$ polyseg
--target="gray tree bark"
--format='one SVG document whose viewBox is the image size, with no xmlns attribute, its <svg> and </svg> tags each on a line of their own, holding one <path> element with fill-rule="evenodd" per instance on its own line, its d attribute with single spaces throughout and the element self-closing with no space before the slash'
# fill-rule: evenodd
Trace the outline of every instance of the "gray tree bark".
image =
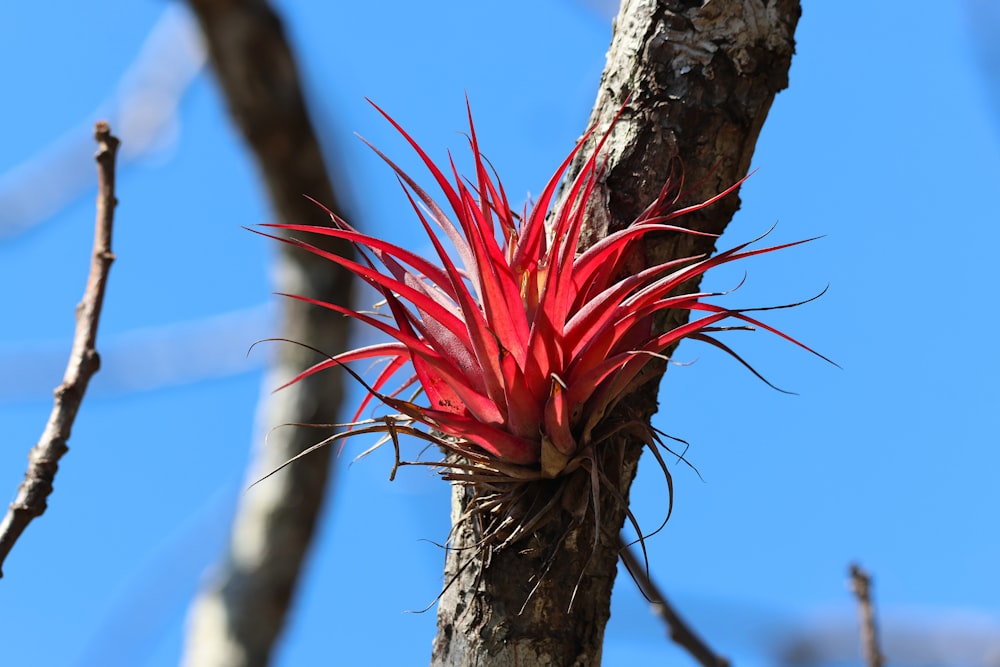
<svg viewBox="0 0 1000 667">
<path fill-rule="evenodd" d="M 329 485 L 331 461 L 329 448 L 322 448 L 243 495 L 234 520 L 227 554 L 191 609 L 183 664 L 191 667 L 265 667 L 283 627 Z M 329 224 L 328 216 L 302 195 L 308 194 L 337 212 L 337 199 L 305 104 L 294 59 L 277 15 L 264 0 L 189 0 L 205 36 L 211 61 L 231 114 L 258 163 L 277 221 L 319 225 Z M 336 373 L 319 373 L 268 398 L 261 412 L 257 449 L 248 472 L 248 485 L 333 432 L 319 429 L 297 427 L 271 428 L 284 424 L 331 424 L 337 421 L 342 396 L 341 377 Z M 348 305 L 351 275 L 334 264 L 281 243 L 275 274 L 278 291 Z M 296 301 L 283 300 L 280 336 L 333 354 L 344 349 L 347 342 L 347 320 L 333 312 Z M 269 392 L 319 360 L 314 352 L 287 342 L 276 347 L 277 356 L 264 384 Z M 347 243 L 325 243 L 326 249 L 348 257 L 352 251 Z"/>
<path fill-rule="evenodd" d="M 798 0 L 623 0 L 590 125 L 605 129 L 628 97 L 629 103 L 606 148 L 608 156 L 606 178 L 596 194 L 583 243 L 591 244 L 633 221 L 661 190 L 674 158 L 681 158 L 689 191 L 687 204 L 703 201 L 732 185 L 747 173 L 757 138 L 775 94 L 786 87 L 794 45 L 794 32 L 801 10 Z M 500 667 L 581 666 L 599 665 L 618 558 L 617 534 L 624 522 L 628 494 L 643 446 L 625 437 L 601 447 L 602 467 L 617 484 L 617 492 L 601 492 L 602 529 L 596 537 L 594 521 L 576 522 L 569 508 L 515 548 L 487 554 L 476 551 L 477 536 L 469 522 L 457 524 L 445 562 L 446 589 L 438 607 L 438 630 L 431 661 L 434 667 L 490 665 Z M 675 234 L 647 239 L 644 258 L 637 258 L 635 270 L 663 261 L 714 251 L 711 239 Z M 721 233 L 740 205 L 736 194 L 686 217 L 681 224 L 703 231 Z M 632 399 L 623 402 L 628 417 L 650 418 L 656 409 L 656 391 L 664 368 L 650 368 Z M 452 515 L 455 522 L 469 506 L 469 490 L 454 487 Z M 561 541 L 561 550 L 554 562 L 547 562 L 553 546 Z M 664 321 L 663 327 L 679 325 L 680 321 Z M 588 480 L 577 482 L 585 490 Z"/>
</svg>

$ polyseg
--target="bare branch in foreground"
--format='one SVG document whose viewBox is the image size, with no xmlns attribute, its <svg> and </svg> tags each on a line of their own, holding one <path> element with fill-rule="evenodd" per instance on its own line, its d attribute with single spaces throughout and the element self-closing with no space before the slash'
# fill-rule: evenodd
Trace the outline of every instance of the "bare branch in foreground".
<svg viewBox="0 0 1000 667">
<path fill-rule="evenodd" d="M 852 564 L 850 568 L 851 588 L 858 601 L 862 643 L 867 667 L 884 667 L 884 657 L 880 650 L 877 635 L 876 622 L 871 593 L 872 584 L 870 575 L 857 564 Z"/>
<path fill-rule="evenodd" d="M 95 138 L 99 146 L 95 156 L 98 172 L 98 191 L 96 209 L 96 227 L 91 266 L 84 295 L 76 310 L 76 329 L 68 365 L 62 382 L 55 390 L 54 406 L 41 438 L 29 453 L 29 465 L 23 481 L 0 526 L 0 577 L 3 563 L 16 541 L 30 522 L 45 512 L 60 458 L 69 450 L 67 445 L 75 418 L 90 380 L 101 364 L 96 348 L 96 336 L 110 267 L 114 260 L 111 245 L 114 212 L 117 202 L 115 195 L 115 160 L 120 141 L 112 135 L 108 123 L 101 121 L 95 125 Z"/>
<path fill-rule="evenodd" d="M 620 538 L 620 557 L 642 593 L 650 603 L 654 612 L 666 624 L 669 638 L 683 648 L 703 667 L 730 667 L 730 660 L 716 654 L 705 642 L 685 621 L 667 600 L 660 589 L 651 578 L 645 565 L 636 557 L 631 546 Z"/>
</svg>

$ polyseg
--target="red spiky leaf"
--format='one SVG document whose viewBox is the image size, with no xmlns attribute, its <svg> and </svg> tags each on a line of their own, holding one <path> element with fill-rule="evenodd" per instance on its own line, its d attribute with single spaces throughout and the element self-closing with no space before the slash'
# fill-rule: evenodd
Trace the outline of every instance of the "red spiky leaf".
<svg viewBox="0 0 1000 667">
<path fill-rule="evenodd" d="M 679 286 L 718 265 L 790 247 L 796 242 L 748 251 L 749 242 L 713 256 L 678 259 L 628 275 L 623 265 L 642 238 L 652 232 L 707 235 L 669 223 L 685 214 L 707 206 L 738 188 L 742 181 L 704 203 L 677 209 L 681 185 L 672 179 L 632 226 L 605 237 L 580 254 L 577 250 L 589 200 L 601 173 L 600 156 L 606 132 L 559 204 L 554 204 L 557 187 L 590 133 L 577 144 L 546 185 L 534 207 L 519 217 L 511 210 L 504 189 L 482 155 L 470 112 L 469 143 L 475 166 L 475 179 L 463 181 L 449 157 L 448 170 L 440 169 L 398 123 L 376 106 L 419 156 L 448 202 L 443 208 L 402 169 L 373 147 L 396 175 L 437 257 L 435 262 L 392 243 L 363 234 L 332 214 L 333 227 L 287 224 L 264 225 L 285 231 L 282 240 L 341 265 L 377 289 L 388 306 L 392 321 L 304 297 L 294 297 L 347 315 L 390 336 L 393 341 L 341 353 L 302 372 L 292 382 L 346 363 L 385 357 L 390 360 L 371 385 L 354 421 L 375 397 L 412 424 L 424 424 L 429 438 L 481 465 L 527 467 L 545 478 L 560 475 L 581 452 L 593 445 L 596 429 L 627 391 L 644 366 L 686 337 L 705 342 L 729 354 L 756 374 L 755 370 L 726 345 L 707 334 L 725 330 L 725 319 L 764 329 L 811 351 L 796 340 L 744 313 L 704 301 L 719 294 L 675 294 Z M 297 233 L 327 236 L 349 241 L 358 249 L 362 262 L 338 256 L 289 235 Z M 699 317 L 669 331 L 653 331 L 654 315 L 676 308 Z M 418 383 L 428 401 L 423 406 L 398 398 L 401 390 Z M 414 373 L 389 394 L 383 391 L 393 376 L 408 365 Z M 435 227 L 449 239 L 459 263 L 449 255 Z M 394 417 L 383 430 L 395 436 L 400 422 Z M 360 432 L 379 430 L 367 423 Z"/>
</svg>

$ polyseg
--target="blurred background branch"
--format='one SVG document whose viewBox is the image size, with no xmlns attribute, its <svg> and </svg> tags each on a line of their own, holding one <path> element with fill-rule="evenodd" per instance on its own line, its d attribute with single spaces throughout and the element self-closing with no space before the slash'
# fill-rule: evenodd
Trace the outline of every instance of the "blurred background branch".
<svg viewBox="0 0 1000 667">
<path fill-rule="evenodd" d="M 114 93 L 106 98 L 93 113 L 94 117 L 106 118 L 123 144 L 117 160 L 124 165 L 169 146 L 179 133 L 179 117 L 177 111 L 184 94 L 203 68 L 205 60 L 204 49 L 187 12 L 175 5 L 168 5 L 145 39 L 140 51 L 121 78 Z M 0 239 L 22 233 L 47 220 L 92 187 L 91 171 L 86 167 L 93 146 L 87 136 L 94 121 L 88 116 L 28 160 L 0 175 Z"/>
<path fill-rule="evenodd" d="M 876 616 L 872 596 L 872 581 L 870 575 L 857 564 L 851 564 L 849 571 L 851 588 L 857 600 L 861 641 L 867 667 L 883 667 L 885 660 L 880 648 L 877 629 Z"/>
<path fill-rule="evenodd" d="M 730 663 L 726 658 L 716 654 L 708 645 L 679 614 L 650 575 L 647 562 L 640 560 L 635 554 L 634 549 L 635 545 L 626 543 L 624 539 L 620 539 L 620 558 L 642 594 L 649 602 L 653 611 L 663 622 L 666 626 L 668 637 L 681 646 L 703 667 L 729 667 Z"/>
<path fill-rule="evenodd" d="M 228 552 L 193 605 L 189 617 L 184 662 L 189 667 L 266 665 L 286 619 L 330 484 L 331 450 L 325 447 L 300 464 L 289 467 L 242 496 L 232 528 Z M 275 9 L 262 0 L 190 0 L 190 4 L 201 26 L 213 70 L 232 117 L 253 154 L 277 220 L 305 224 L 326 225 L 328 217 L 304 196 L 309 195 L 336 212 L 341 212 L 307 108 L 295 59 Z M 342 399 L 341 375 L 334 373 L 319 373 L 263 400 L 259 417 L 257 448 L 245 481 L 252 482 L 331 434 L 330 428 L 277 427 L 288 424 L 335 424 Z M 276 259 L 275 275 L 278 291 L 346 305 L 350 294 L 350 276 L 334 264 L 285 246 Z M 346 348 L 347 320 L 324 309 L 291 300 L 282 301 L 280 337 L 332 353 Z M 320 359 L 304 347 L 282 343 L 265 381 L 265 389 L 274 389 Z M 326 249 L 349 256 L 349 245 L 329 240 Z"/>
</svg>

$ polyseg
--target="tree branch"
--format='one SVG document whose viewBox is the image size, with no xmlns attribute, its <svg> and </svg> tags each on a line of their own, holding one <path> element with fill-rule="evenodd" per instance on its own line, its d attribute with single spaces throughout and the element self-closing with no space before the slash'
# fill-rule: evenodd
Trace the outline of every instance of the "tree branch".
<svg viewBox="0 0 1000 667">
<path fill-rule="evenodd" d="M 330 478 L 330 448 L 315 451 L 306 464 L 290 466 L 242 496 L 233 525 L 227 555 L 190 611 L 184 663 L 190 667 L 229 665 L 266 665 L 284 623 L 322 508 Z M 302 195 L 308 195 L 341 214 L 303 94 L 295 61 L 278 15 L 265 0 L 189 0 L 204 34 L 212 65 L 233 119 L 253 153 L 270 197 L 277 221 L 316 225 L 329 224 L 328 215 Z M 256 452 L 247 474 L 249 482 L 257 480 L 333 432 L 327 428 L 271 428 L 284 424 L 335 424 L 342 398 L 341 377 L 336 373 L 318 373 L 270 397 L 263 402 Z M 282 243 L 275 273 L 279 291 L 347 306 L 350 293 L 350 275 L 339 266 Z M 280 337 L 334 354 L 346 347 L 348 320 L 330 311 L 297 301 L 283 300 Z M 318 360 L 306 347 L 282 344 L 264 386 L 268 391 L 278 387 Z M 350 244 L 323 238 L 317 244 L 341 256 L 351 256 Z"/>
<path fill-rule="evenodd" d="M 705 667 L 730 667 L 730 660 L 716 654 L 676 611 L 650 576 L 648 569 L 635 555 L 631 546 L 626 544 L 620 537 L 620 557 L 645 597 L 650 603 L 654 612 L 666 624 L 669 637 L 688 652 L 697 662 Z"/>
<path fill-rule="evenodd" d="M 29 465 L 23 481 L 0 526 L 0 569 L 17 540 L 31 521 L 45 512 L 60 459 L 67 451 L 71 430 L 91 377 L 100 367 L 100 358 L 96 349 L 96 338 L 110 267 L 114 260 L 111 246 L 114 212 L 117 202 L 115 194 L 115 160 L 120 141 L 112 135 L 108 123 L 101 121 L 96 124 L 94 134 L 99 147 L 95 157 L 98 173 L 98 187 L 95 236 L 90 270 L 83 298 L 76 310 L 76 328 L 68 365 L 62 382 L 55 390 L 54 406 L 41 438 L 29 453 Z"/>
<path fill-rule="evenodd" d="M 884 657 L 880 649 L 878 640 L 875 615 L 871 593 L 872 583 L 870 575 L 857 564 L 852 564 L 849 569 L 852 590 L 857 599 L 859 612 L 861 637 L 867 667 L 884 667 Z"/>
<path fill-rule="evenodd" d="M 588 219 L 581 243 L 588 246 L 629 225 L 658 195 L 676 158 L 682 159 L 689 203 L 701 202 L 731 186 L 747 173 L 757 138 L 776 93 L 787 86 L 797 22 L 801 12 L 798 0 L 776 0 L 766 3 L 737 0 L 623 0 L 589 126 L 598 128 L 569 171 L 569 182 L 578 173 L 612 119 L 625 107 L 614 131 L 605 144 L 605 176 L 589 199 Z M 431 659 L 435 667 L 466 665 L 470 656 L 487 656 L 491 665 L 565 664 L 578 666 L 599 664 L 618 557 L 618 532 L 623 524 L 630 488 L 643 447 L 632 438 L 602 444 L 595 463 L 616 489 L 601 493 L 601 533 L 586 522 L 569 529 L 570 513 L 537 530 L 529 549 L 500 551 L 487 562 L 475 559 L 476 533 L 457 525 L 446 557 L 445 576 L 448 584 L 438 607 L 438 633 Z M 715 244 L 701 236 L 666 234 L 646 240 L 644 257 L 636 257 L 633 272 L 674 259 L 713 252 Z M 623 422 L 649 418 L 655 413 L 657 388 L 664 369 L 651 363 L 637 381 L 638 390 L 621 404 Z M 734 195 L 684 218 L 682 225 L 720 235 L 740 205 Z M 453 518 L 462 516 L 470 498 L 460 489 L 453 490 Z M 545 554 L 561 544 L 560 559 L 547 563 Z M 571 617 L 565 615 L 569 601 L 576 600 Z M 683 322 L 670 320 L 660 325 L 672 328 Z M 680 290 L 696 292 L 696 285 L 682 285 Z"/>
</svg>

